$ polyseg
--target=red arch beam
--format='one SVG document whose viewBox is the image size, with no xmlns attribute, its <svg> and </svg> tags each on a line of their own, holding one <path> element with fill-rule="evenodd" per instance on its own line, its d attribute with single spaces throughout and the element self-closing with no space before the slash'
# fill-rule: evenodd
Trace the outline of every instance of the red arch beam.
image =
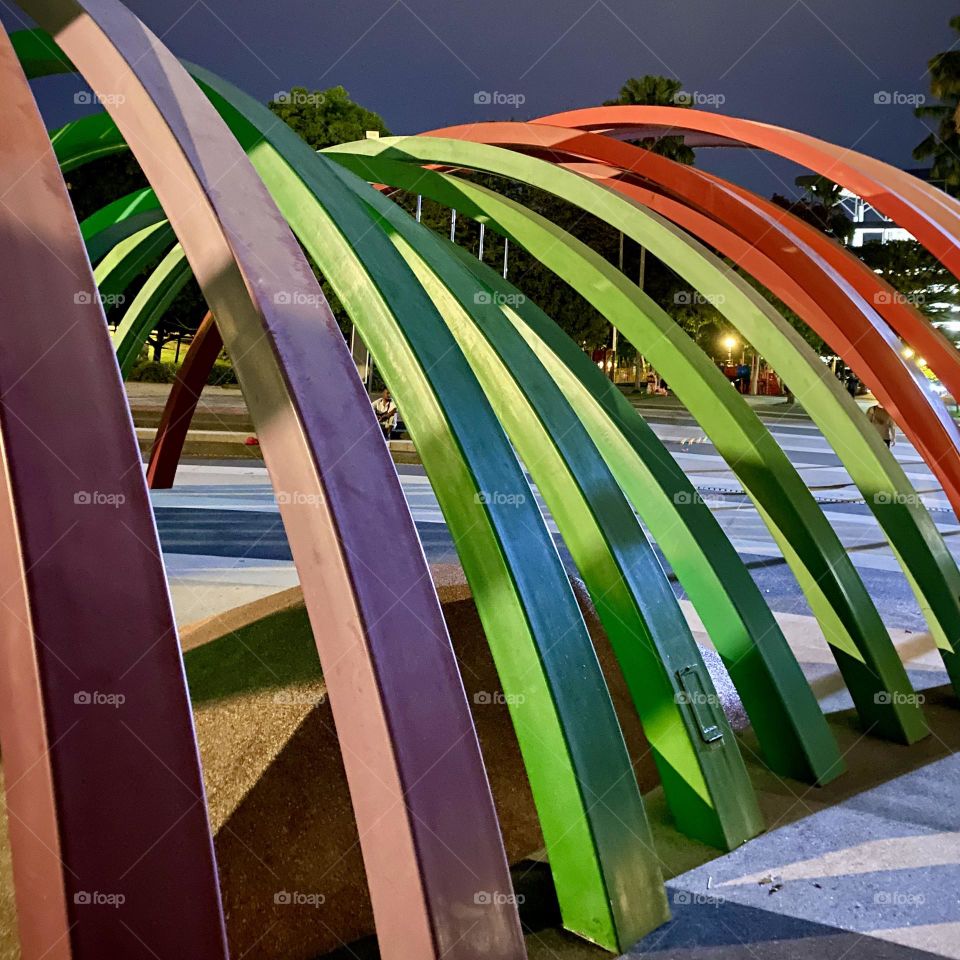
<svg viewBox="0 0 960 960">
<path fill-rule="evenodd" d="M 909 231 L 956 276 L 960 276 L 960 204 L 942 192 L 895 168 L 865 155 L 786 128 L 730 116 L 684 108 L 648 106 L 610 106 L 580 109 L 541 117 L 536 123 L 607 133 L 621 139 L 663 135 L 713 138 L 714 143 L 724 142 L 758 147 L 794 161 L 843 185 Z"/>
<path fill-rule="evenodd" d="M 724 181 L 703 176 L 699 172 L 638 147 L 593 134 L 536 123 L 488 123 L 433 130 L 430 135 L 462 139 L 522 150 L 556 161 L 581 158 L 606 164 L 652 183 L 684 204 L 734 230 L 795 281 L 789 288 L 781 282 L 783 276 L 764 269 L 760 280 L 771 283 L 775 293 L 804 307 L 804 319 L 856 369 L 895 418 L 940 480 L 955 511 L 960 515 L 960 431 L 918 370 L 905 362 L 887 324 L 852 287 L 851 283 L 815 250 L 763 206 L 753 204 Z M 936 359 L 953 371 L 959 362 L 955 349 L 948 352 L 942 343 Z M 629 184 L 612 181 L 611 185 L 629 195 Z M 807 291 L 808 296 L 797 300 L 797 286 Z"/>
</svg>

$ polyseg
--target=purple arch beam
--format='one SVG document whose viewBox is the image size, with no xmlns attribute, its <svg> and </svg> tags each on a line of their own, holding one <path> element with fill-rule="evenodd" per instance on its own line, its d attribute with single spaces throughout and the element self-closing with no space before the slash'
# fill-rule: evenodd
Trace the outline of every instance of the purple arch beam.
<svg viewBox="0 0 960 960">
<path fill-rule="evenodd" d="M 281 508 L 328 685 L 356 816 L 383 956 L 425 958 L 520 957 L 524 950 L 501 839 L 472 721 L 429 572 L 393 466 L 342 337 L 300 248 L 237 142 L 190 77 L 150 31 L 116 0 L 25 0 L 20 5 L 51 33 L 105 104 L 155 190 L 179 238 L 232 355 L 254 419 L 275 490 L 284 494 Z M 378 504 L 376 525 L 370 522 L 372 503 Z"/>
<path fill-rule="evenodd" d="M 192 956 L 206 960 L 224 960 L 226 948 L 204 793 L 174 620 L 138 451 L 110 339 L 81 237 L 49 140 L 16 56 L 0 26 L 0 300 L 3 304 L 0 370 L 0 729 L 23 960 L 93 960 L 104 957 Z M 123 570 L 124 586 L 118 589 L 110 570 Z"/>
</svg>

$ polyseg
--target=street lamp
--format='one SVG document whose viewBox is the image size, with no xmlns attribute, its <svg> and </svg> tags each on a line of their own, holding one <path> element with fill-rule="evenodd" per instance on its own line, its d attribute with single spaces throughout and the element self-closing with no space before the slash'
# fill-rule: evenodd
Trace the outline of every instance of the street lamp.
<svg viewBox="0 0 960 960">
<path fill-rule="evenodd" d="M 739 342 L 734 336 L 728 336 L 723 339 L 722 344 L 727 349 L 727 362 L 728 366 L 732 364 L 732 352 Z"/>
</svg>

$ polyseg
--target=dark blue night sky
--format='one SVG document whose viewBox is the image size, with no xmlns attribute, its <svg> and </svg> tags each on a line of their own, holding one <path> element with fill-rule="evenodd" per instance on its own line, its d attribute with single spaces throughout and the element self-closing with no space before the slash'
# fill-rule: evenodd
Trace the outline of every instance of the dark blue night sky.
<svg viewBox="0 0 960 960">
<path fill-rule="evenodd" d="M 686 90 L 724 100 L 725 112 L 791 126 L 910 168 L 912 147 L 926 135 L 908 104 L 875 104 L 877 92 L 900 93 L 901 99 L 929 93 L 926 60 L 955 41 L 947 23 L 958 7 L 947 0 L 556 0 L 541 3 L 530 0 L 354 0 L 334 2 L 222 0 L 129 0 L 128 4 L 177 54 L 223 75 L 261 100 L 297 84 L 313 88 L 342 84 L 355 99 L 382 114 L 394 133 L 411 133 L 452 122 L 529 117 L 613 98 L 626 76 L 659 73 L 680 77 Z M 764 192 L 792 192 L 796 170 L 763 154 L 739 150 L 701 151 L 699 164 Z M 58 77 L 38 84 L 38 97 L 52 126 L 80 114 L 73 101 L 77 80 Z M 479 105 L 474 102 L 478 90 L 522 97 L 522 105 Z M 24 24 L 17 8 L 0 0 L 0 18 L 9 31 Z"/>
</svg>

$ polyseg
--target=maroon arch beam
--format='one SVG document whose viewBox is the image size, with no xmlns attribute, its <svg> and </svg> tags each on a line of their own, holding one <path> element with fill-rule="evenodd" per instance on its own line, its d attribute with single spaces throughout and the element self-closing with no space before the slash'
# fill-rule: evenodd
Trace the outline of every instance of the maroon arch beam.
<svg viewBox="0 0 960 960">
<path fill-rule="evenodd" d="M 93 960 L 105 957 L 189 956 L 214 960 L 227 955 L 206 805 L 175 624 L 138 450 L 104 316 L 70 201 L 39 113 L 7 36 L 0 27 L 0 296 L 4 317 L 0 371 L 0 729 L 23 960 Z"/>
<path fill-rule="evenodd" d="M 168 214 L 236 364 L 275 489 L 286 493 L 281 511 L 303 587 L 334 712 L 357 821 L 381 946 L 386 957 L 520 957 L 524 949 L 498 825 L 472 722 L 439 605 L 409 512 L 375 419 L 340 333 L 302 252 L 236 140 L 191 78 L 158 39 L 116 0 L 23 0 L 21 6 L 48 30 L 104 102 Z M 163 956 L 201 955 L 184 944 Z M 379 504 L 377 525 L 369 523 L 369 504 Z M 477 890 L 489 892 L 489 902 L 477 903 Z M 377 571 L 390 570 L 389 584 Z"/>
<path fill-rule="evenodd" d="M 147 484 L 152 489 L 172 488 L 183 447 L 204 386 L 224 345 L 212 313 L 207 311 L 190 345 L 170 391 L 155 436 L 146 473 Z"/>
</svg>

